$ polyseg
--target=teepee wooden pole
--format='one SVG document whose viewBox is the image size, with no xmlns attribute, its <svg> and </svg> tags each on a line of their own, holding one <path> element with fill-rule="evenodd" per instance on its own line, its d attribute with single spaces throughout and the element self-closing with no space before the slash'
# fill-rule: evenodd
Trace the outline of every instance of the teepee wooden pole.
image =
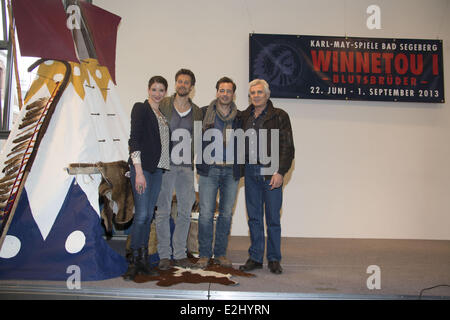
<svg viewBox="0 0 450 320">
<path fill-rule="evenodd" d="M 12 12 L 10 1 L 9 0 L 7 4 L 8 10 L 10 26 L 9 27 L 12 46 L 12 50 L 13 60 L 16 82 L 17 96 L 19 105 L 19 109 L 22 109 L 23 104 L 20 80 L 18 68 L 17 55 L 17 49 L 15 35 L 15 31 Z"/>
</svg>

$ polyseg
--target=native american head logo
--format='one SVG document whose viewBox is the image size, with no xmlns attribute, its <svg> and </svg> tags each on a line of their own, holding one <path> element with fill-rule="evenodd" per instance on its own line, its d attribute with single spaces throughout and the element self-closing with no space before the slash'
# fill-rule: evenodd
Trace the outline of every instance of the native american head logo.
<svg viewBox="0 0 450 320">
<path fill-rule="evenodd" d="M 302 69 L 301 61 L 296 49 L 286 44 L 270 44 L 267 46 L 262 48 L 260 52 L 258 53 L 254 62 L 252 78 L 258 78 L 267 80 L 271 87 L 273 86 L 280 87 L 286 87 L 295 84 L 300 77 Z"/>
</svg>

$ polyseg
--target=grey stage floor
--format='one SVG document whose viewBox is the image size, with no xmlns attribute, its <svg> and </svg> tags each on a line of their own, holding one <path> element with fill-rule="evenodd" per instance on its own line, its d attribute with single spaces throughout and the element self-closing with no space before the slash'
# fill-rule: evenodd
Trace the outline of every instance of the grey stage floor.
<svg viewBox="0 0 450 320">
<path fill-rule="evenodd" d="M 275 275 L 269 272 L 266 262 L 263 269 L 254 271 L 255 278 L 237 277 L 233 279 L 240 283 L 235 286 L 205 283 L 201 284 L 180 284 L 167 288 L 157 286 L 153 281 L 141 284 L 125 281 L 121 278 L 92 282 L 83 282 L 80 289 L 68 290 L 65 282 L 45 281 L 20 281 L 16 280 L 0 281 L 0 299 L 187 299 L 251 300 L 328 299 L 450 299 L 450 241 L 418 240 L 329 239 L 315 238 L 282 238 L 283 275 Z M 246 261 L 249 237 L 230 237 L 228 254 L 235 268 Z M 125 240 L 109 240 L 110 245 L 120 253 L 124 252 Z M 379 289 L 372 286 L 378 283 Z M 377 276 L 378 281 L 373 280 Z"/>
</svg>

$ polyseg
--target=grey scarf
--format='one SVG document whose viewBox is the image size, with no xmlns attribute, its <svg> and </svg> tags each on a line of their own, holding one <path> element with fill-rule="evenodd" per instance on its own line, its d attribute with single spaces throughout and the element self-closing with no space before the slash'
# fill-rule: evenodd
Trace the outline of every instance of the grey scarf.
<svg viewBox="0 0 450 320">
<path fill-rule="evenodd" d="M 237 114 L 237 108 L 234 102 L 231 103 L 231 110 L 228 115 L 224 115 L 219 111 L 218 111 L 216 107 L 217 99 L 214 99 L 210 104 L 207 109 L 205 116 L 203 120 L 203 130 L 209 127 L 213 127 L 215 122 L 216 114 L 224 123 L 223 133 L 224 143 L 225 144 L 227 143 L 227 139 L 226 130 L 228 129 L 232 129 L 232 124 Z"/>
</svg>

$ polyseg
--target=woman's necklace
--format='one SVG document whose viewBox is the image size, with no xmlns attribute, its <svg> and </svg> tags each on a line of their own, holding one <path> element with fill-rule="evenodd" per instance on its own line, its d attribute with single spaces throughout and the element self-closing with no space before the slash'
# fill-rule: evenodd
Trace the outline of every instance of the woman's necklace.
<svg viewBox="0 0 450 320">
<path fill-rule="evenodd" d="M 151 108 L 155 114 L 161 117 L 162 115 L 159 109 L 159 105 L 157 105 L 155 106 L 149 103 Z"/>
</svg>

